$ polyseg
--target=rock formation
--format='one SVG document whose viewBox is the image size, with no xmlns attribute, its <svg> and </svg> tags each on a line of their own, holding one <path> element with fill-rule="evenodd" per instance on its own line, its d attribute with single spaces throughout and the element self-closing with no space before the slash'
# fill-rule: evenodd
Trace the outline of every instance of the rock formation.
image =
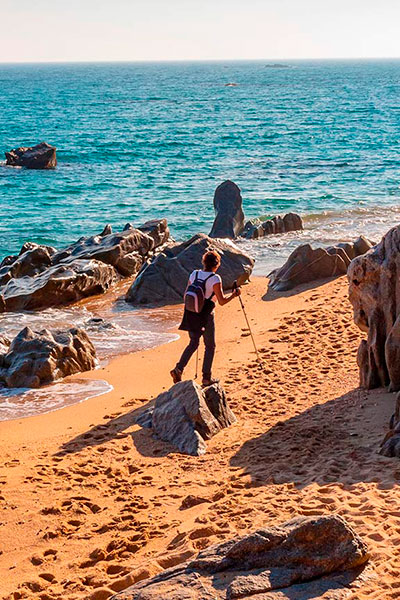
<svg viewBox="0 0 400 600">
<path fill-rule="evenodd" d="M 368 389 L 389 385 L 392 391 L 400 391 L 400 236 L 400 225 L 391 229 L 374 249 L 366 254 L 355 259 L 351 264 L 348 272 L 349 286 L 349 298 L 353 306 L 354 314 L 354 320 L 361 330 L 367 332 L 367 339 L 361 342 L 358 353 L 358 363 L 360 370 L 360 385 Z"/>
<path fill-rule="evenodd" d="M 86 333 L 82 329 L 74 328 L 64 331 L 57 331 L 51 332 L 45 329 L 41 331 L 34 331 L 26 326 L 14 339 L 9 346 L 5 343 L 0 346 L 0 382 L 9 387 L 19 387 L 36 388 L 72 374 L 93 369 L 96 364 L 96 354 L 95 349 Z"/>
<path fill-rule="evenodd" d="M 5 153 L 6 159 L 6 165 L 13 166 L 25 167 L 29 169 L 51 169 L 56 167 L 57 163 L 56 152 L 56 148 L 44 142 L 43 142 L 32 147 L 20 147 Z"/>
<path fill-rule="evenodd" d="M 219 240 L 214 240 L 203 234 L 197 234 L 186 242 L 169 247 L 158 254 L 151 263 L 144 266 L 133 283 L 127 294 L 127 301 L 136 304 L 170 304 L 182 302 L 189 275 L 194 269 L 203 267 L 201 261 L 204 252 L 214 248 L 221 254 L 221 265 L 218 271 L 222 278 L 224 289 L 230 289 L 236 279 L 240 285 L 249 279 L 254 265 L 254 260 L 244 253 L 236 246 L 232 242 Z"/>
<path fill-rule="evenodd" d="M 101 234 L 82 238 L 65 249 L 58 251 L 51 247 L 28 243 L 24 244 L 18 256 L 7 256 L 0 265 L 0 311 L 25 310 L 33 310 L 70 303 L 91 295 L 102 293 L 121 278 L 137 274 L 145 261 L 170 240 L 166 219 L 148 221 L 137 229 L 128 224 L 122 232 L 113 233 L 111 228 L 108 224 Z"/>
<path fill-rule="evenodd" d="M 240 188 L 234 182 L 227 180 L 218 186 L 215 191 L 213 204 L 216 212 L 216 216 L 210 233 L 210 237 L 215 238 L 225 238 L 234 239 L 241 233 L 244 227 L 244 214 L 242 208 L 242 200 Z"/>
<path fill-rule="evenodd" d="M 248 239 L 256 239 L 268 235 L 303 230 L 303 225 L 301 217 L 294 213 L 287 213 L 284 217 L 276 216 L 271 219 L 263 221 L 259 219 L 254 219 L 246 222 L 244 229 L 241 235 Z"/>
<path fill-rule="evenodd" d="M 325 248 L 319 248 L 313 249 L 310 244 L 305 244 L 300 246 L 293 251 L 284 265 L 270 274 L 270 280 L 269 287 L 276 291 L 286 291 L 292 289 L 298 285 L 320 279 L 332 277 L 346 274 L 349 265 L 352 259 L 360 253 L 365 252 L 374 245 L 362 236 L 354 243 L 345 243 Z"/>
<path fill-rule="evenodd" d="M 206 450 L 205 440 L 209 439 L 222 429 L 234 423 L 236 419 L 229 407 L 222 387 L 218 383 L 203 389 L 195 382 L 190 379 L 176 384 L 167 391 L 161 394 L 155 399 L 154 406 L 143 412 L 137 420 L 140 425 L 151 428 L 157 437 L 170 443 L 183 453 L 197 456 L 205 454 Z"/>
<path fill-rule="evenodd" d="M 380 454 L 384 456 L 391 457 L 400 457 L 400 391 L 396 397 L 395 413 L 392 416 L 390 422 L 390 428 L 388 432 L 384 438 L 381 445 Z"/>
<path fill-rule="evenodd" d="M 325 597 L 340 600 L 347 597 L 351 583 L 357 575 L 357 571 L 369 558 L 367 547 L 361 539 L 340 516 L 331 515 L 316 517 L 298 517 L 279 526 L 264 528 L 205 549 L 195 558 L 135 584 L 124 591 L 113 596 L 111 600 L 232 600 L 236 599 L 253 600 L 279 600 L 285 598 L 301 599 Z"/>
</svg>

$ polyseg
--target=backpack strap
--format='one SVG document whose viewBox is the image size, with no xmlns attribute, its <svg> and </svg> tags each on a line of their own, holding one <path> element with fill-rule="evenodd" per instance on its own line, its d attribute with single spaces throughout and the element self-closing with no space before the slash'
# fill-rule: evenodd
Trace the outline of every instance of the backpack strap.
<svg viewBox="0 0 400 600">
<path fill-rule="evenodd" d="M 211 273 L 204 281 L 205 282 L 209 279 L 215 275 L 215 273 Z M 212 293 L 210 297 L 209 296 L 208 300 L 211 300 L 215 294 L 213 290 Z"/>
</svg>

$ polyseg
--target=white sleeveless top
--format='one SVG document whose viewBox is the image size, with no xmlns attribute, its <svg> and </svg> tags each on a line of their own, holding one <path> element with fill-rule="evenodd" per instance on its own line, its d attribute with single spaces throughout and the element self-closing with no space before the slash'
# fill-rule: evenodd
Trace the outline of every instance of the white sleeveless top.
<svg viewBox="0 0 400 600">
<path fill-rule="evenodd" d="M 204 280 L 208 277 L 210 278 L 206 281 L 205 290 L 205 298 L 210 299 L 213 293 L 213 286 L 218 282 L 222 283 L 221 277 L 218 274 L 201 270 L 196 270 L 191 273 L 189 280 L 189 284 L 193 283 L 196 277 L 197 272 L 198 274 L 198 280 Z"/>
</svg>

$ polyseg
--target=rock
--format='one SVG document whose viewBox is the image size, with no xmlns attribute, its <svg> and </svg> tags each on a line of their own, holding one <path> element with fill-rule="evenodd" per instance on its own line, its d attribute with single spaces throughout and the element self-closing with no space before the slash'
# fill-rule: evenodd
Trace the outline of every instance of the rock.
<svg viewBox="0 0 400 600">
<path fill-rule="evenodd" d="M 305 244 L 300 246 L 293 251 L 284 265 L 270 274 L 270 288 L 276 291 L 287 291 L 301 284 L 317 280 L 346 274 L 351 261 L 351 256 L 355 255 L 366 247 L 371 248 L 373 243 L 367 240 L 359 238 L 354 244 L 342 244 L 330 247 L 313 249 L 310 244 Z"/>
<path fill-rule="evenodd" d="M 329 515 L 317 517 L 298 517 L 279 526 L 264 528 L 205 549 L 194 559 L 160 573 L 151 578 L 135 584 L 123 592 L 113 596 L 113 600 L 218 600 L 226 599 L 267 600 L 286 598 L 302 599 L 319 597 L 319 593 L 334 588 L 336 599 L 345 598 L 339 592 L 348 590 L 352 577 L 356 576 L 355 570 L 365 563 L 369 557 L 366 545 L 341 516 Z M 341 579 L 337 574 L 344 571 Z"/>
<path fill-rule="evenodd" d="M 216 212 L 216 216 L 210 233 L 210 237 L 215 238 L 225 238 L 234 239 L 241 233 L 244 227 L 244 214 L 242 208 L 242 200 L 240 188 L 234 182 L 226 180 L 216 188 L 214 196 L 214 208 Z"/>
<path fill-rule="evenodd" d="M 229 408 L 223 388 L 218 383 L 203 389 L 195 381 L 189 380 L 177 383 L 166 392 L 159 395 L 155 400 L 154 406 L 141 414 L 136 422 L 142 426 L 151 427 L 155 435 L 162 440 L 170 443 L 183 453 L 196 456 L 205 454 L 206 450 L 205 440 L 209 439 L 222 429 L 228 427 L 237 420 Z"/>
<path fill-rule="evenodd" d="M 384 456 L 391 457 L 400 457 L 400 391 L 396 397 L 395 413 L 392 416 L 390 420 L 390 429 L 384 438 L 381 444 L 380 454 Z"/>
<path fill-rule="evenodd" d="M 154 244 L 156 248 L 161 246 L 170 241 L 170 234 L 166 219 L 155 219 L 146 222 L 137 229 L 149 236 L 154 240 Z M 127 224 L 126 227 L 131 224 Z"/>
<path fill-rule="evenodd" d="M 211 249 L 215 249 L 221 254 L 221 265 L 217 273 L 222 277 L 224 289 L 230 289 L 236 279 L 240 286 L 249 279 L 255 261 L 244 253 L 230 241 L 214 240 L 203 234 L 197 234 L 186 242 L 172 246 L 159 253 L 151 263 L 144 265 L 128 292 L 126 300 L 134 304 L 166 304 L 181 303 L 190 273 L 197 268 L 202 268 L 201 260 L 204 253 Z"/>
<path fill-rule="evenodd" d="M 14 260 L 10 260 L 8 264 L 3 262 L 0 267 L 0 286 L 6 284 L 10 279 L 28 276 L 32 277 L 42 272 L 52 265 L 52 256 L 56 253 L 55 249 L 47 246 L 40 246 L 36 244 L 25 244 L 22 249 L 18 257 L 6 257 L 9 259 L 14 258 Z"/>
<path fill-rule="evenodd" d="M 262 222 L 260 219 L 254 219 L 246 222 L 244 229 L 241 235 L 248 239 L 256 239 L 268 235 L 288 232 L 302 230 L 303 226 L 302 220 L 300 216 L 294 213 L 288 213 L 283 218 L 280 216 L 276 216 L 271 219 Z"/>
<path fill-rule="evenodd" d="M 56 152 L 56 148 L 44 142 L 43 142 L 32 147 L 20 147 L 5 153 L 6 159 L 6 165 L 11 166 L 16 166 L 25 167 L 31 169 L 51 169 L 56 167 L 57 163 Z"/>
<path fill-rule="evenodd" d="M 76 260 L 68 264 L 61 264 L 50 267 L 35 277 L 23 277 L 9 280 L 5 285 L 0 288 L 0 312 L 7 311 L 33 310 L 62 305 L 77 301 L 85 297 L 105 292 L 111 285 L 117 281 L 116 271 L 113 267 L 102 262 L 91 260 Z"/>
<path fill-rule="evenodd" d="M 0 381 L 10 388 L 21 387 L 34 388 L 50 383 L 68 375 L 93 369 L 96 364 L 96 354 L 95 349 L 86 333 L 82 329 L 74 328 L 64 331 L 57 331 L 51 332 L 45 329 L 41 331 L 34 331 L 26 326 L 13 340 L 6 353 L 0 356 Z"/>
<path fill-rule="evenodd" d="M 354 259 L 351 263 L 348 271 L 349 287 L 349 298 L 353 306 L 354 320 L 361 330 L 367 332 L 367 339 L 361 342 L 358 353 L 358 361 L 360 372 L 360 385 L 368 389 L 389 385 L 391 391 L 400 391 L 400 289 L 398 284 L 400 273 L 400 225 L 392 229 L 385 235 L 380 243 L 367 253 Z"/>
</svg>

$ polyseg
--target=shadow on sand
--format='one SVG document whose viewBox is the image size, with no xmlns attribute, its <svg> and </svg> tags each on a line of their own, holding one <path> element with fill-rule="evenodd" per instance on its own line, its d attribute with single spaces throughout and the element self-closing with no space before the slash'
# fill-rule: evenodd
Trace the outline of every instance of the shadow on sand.
<svg viewBox="0 0 400 600">
<path fill-rule="evenodd" d="M 303 284 L 301 284 L 290 290 L 278 292 L 271 289 L 268 284 L 267 292 L 262 296 L 262 300 L 267 302 L 276 300 L 282 298 L 288 298 L 302 293 L 311 290 L 316 290 L 321 287 L 339 278 L 337 277 L 332 277 L 318 280 Z"/>
</svg>

